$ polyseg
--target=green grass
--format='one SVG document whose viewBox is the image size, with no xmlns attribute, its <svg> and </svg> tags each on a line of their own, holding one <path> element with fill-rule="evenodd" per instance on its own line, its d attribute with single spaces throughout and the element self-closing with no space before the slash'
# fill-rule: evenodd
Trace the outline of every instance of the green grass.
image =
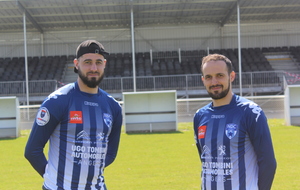
<svg viewBox="0 0 300 190">
<path fill-rule="evenodd" d="M 273 141 L 273 145 L 275 150 L 275 154 L 277 162 L 277 168 L 272 190 L 295 190 L 300 189 L 300 147 L 300 127 L 290 126 L 284 126 L 284 120 L 277 119 L 269 120 L 269 124 L 271 131 Z"/>
<path fill-rule="evenodd" d="M 129 134 L 122 133 L 119 151 L 116 161 L 105 170 L 106 183 L 109 190 L 187 190 L 200 189 L 200 160 L 195 145 L 193 137 L 192 123 L 179 123 L 179 131 L 172 133 Z M 300 165 L 300 127 L 290 126 L 285 126 L 283 119 L 270 119 L 269 123 L 272 135 L 278 167 L 273 185 L 273 190 L 290 190 L 299 189 L 300 179 L 300 175 L 299 171 Z M 4 139 L 0 140 L 0 190 L 16 190 L 41 189 L 43 180 L 32 168 L 23 155 L 24 151 L 24 147 L 28 138 L 29 131 L 22 131 L 22 136 L 16 139 Z"/>
</svg>

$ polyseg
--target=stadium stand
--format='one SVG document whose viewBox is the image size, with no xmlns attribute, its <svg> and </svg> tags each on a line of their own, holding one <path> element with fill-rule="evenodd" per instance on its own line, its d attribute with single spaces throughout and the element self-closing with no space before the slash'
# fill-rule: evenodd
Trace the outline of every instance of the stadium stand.
<svg viewBox="0 0 300 190">
<path fill-rule="evenodd" d="M 207 53 L 205 50 L 180 51 L 181 58 L 180 60 L 178 51 L 153 52 L 151 64 L 151 56 L 149 52 L 142 52 L 136 53 L 136 76 L 141 78 L 137 82 L 137 88 L 145 90 L 158 89 L 184 89 L 186 85 L 195 87 L 199 86 L 199 79 L 201 60 Z M 242 80 L 244 84 L 257 83 L 255 84 L 281 83 L 282 77 L 273 72 L 267 73 L 275 70 L 267 59 L 267 55 L 289 55 L 295 64 L 298 72 L 300 71 L 300 45 L 293 47 L 247 48 L 241 49 L 242 71 L 245 73 Z M 46 82 L 38 83 L 35 81 L 48 80 L 56 81 L 63 84 L 64 76 L 66 69 L 72 68 L 70 65 L 75 57 L 72 55 L 52 56 L 28 57 L 28 69 L 29 89 L 30 93 L 34 94 L 44 90 L 56 88 L 54 82 Z M 117 89 L 132 89 L 132 58 L 131 53 L 112 53 L 108 58 L 106 70 L 106 78 L 112 80 L 106 84 L 104 88 L 109 91 L 114 91 Z M 17 94 L 24 93 L 25 69 L 24 65 L 25 61 L 24 57 L 14 57 L 12 58 L 0 58 L 0 85 L 1 95 L 6 94 Z M 238 49 L 213 49 L 208 53 L 217 53 L 224 54 L 232 61 L 235 71 L 239 73 L 238 58 Z M 122 86 L 120 86 L 120 77 L 122 77 Z M 7 81 L 14 81 L 13 85 Z M 186 80 L 185 75 L 190 75 Z M 72 76 L 75 73 L 71 72 Z M 251 75 L 246 73 L 252 73 Z M 192 76 L 196 74 L 196 77 Z M 53 90 L 47 90 L 50 92 Z"/>
<path fill-rule="evenodd" d="M 293 55 L 293 57 L 295 61 L 296 62 L 297 62 L 300 67 L 300 63 L 299 65 L 300 61 L 300 46 L 295 46 L 297 47 L 293 46 L 288 49 L 290 50 L 292 57 Z"/>
<path fill-rule="evenodd" d="M 181 51 L 181 64 L 179 61 L 178 52 L 174 51 L 158 52 L 153 52 L 153 61 L 151 65 L 150 54 L 143 52 L 136 53 L 136 75 L 139 76 L 175 75 L 184 74 L 200 74 L 200 66 L 202 57 L 206 55 L 205 50 L 200 51 L 195 50 L 191 51 Z M 63 78 L 63 73 L 67 63 L 73 60 L 75 56 L 52 56 L 32 57 L 28 57 L 28 74 L 29 80 L 56 80 L 61 81 Z M 288 48 L 288 47 L 252 48 L 242 49 L 242 68 L 244 72 L 270 71 L 274 70 L 265 56 L 264 53 L 277 52 L 289 52 L 293 60 L 299 65 L 300 59 L 300 46 L 297 46 Z M 128 77 L 132 76 L 132 62 L 130 53 L 118 53 L 109 55 L 106 71 L 106 77 Z M 25 80 L 24 57 L 15 57 L 11 58 L 0 58 L 0 81 L 21 81 Z M 221 49 L 223 50 L 213 49 L 208 53 L 220 53 L 225 55 L 232 61 L 235 71 L 239 72 L 238 61 L 238 53 L 237 49 Z"/>
<path fill-rule="evenodd" d="M 65 56 L 45 56 L 41 57 L 28 57 L 28 80 L 62 80 L 62 75 L 64 70 L 67 57 Z M 0 81 L 25 81 L 25 58 L 23 57 L 19 58 L 15 57 L 13 58 L 4 58 L 0 59 L 0 68 L 2 73 L 0 77 Z"/>
</svg>

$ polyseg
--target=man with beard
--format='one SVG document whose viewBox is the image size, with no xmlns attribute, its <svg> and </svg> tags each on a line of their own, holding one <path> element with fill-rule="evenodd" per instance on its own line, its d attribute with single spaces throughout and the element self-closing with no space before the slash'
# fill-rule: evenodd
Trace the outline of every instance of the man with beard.
<svg viewBox="0 0 300 190">
<path fill-rule="evenodd" d="M 201 175 L 202 183 L 202 190 L 270 190 L 274 178 L 276 167 L 276 162 L 270 133 L 265 114 L 259 106 L 253 102 L 237 95 L 232 92 L 232 83 L 235 78 L 235 73 L 233 70 L 231 61 L 227 57 L 217 54 L 212 54 L 203 58 L 201 68 L 203 83 L 209 95 L 212 98 L 212 102 L 198 110 L 194 117 L 194 134 L 197 147 L 202 165 L 202 171 Z"/>
<path fill-rule="evenodd" d="M 76 50 L 76 58 L 74 61 L 74 72 L 79 74 L 76 82 L 68 84 L 52 93 L 48 97 L 42 104 L 38 112 L 29 138 L 25 150 L 25 156 L 37 172 L 44 178 L 43 189 L 47 190 L 62 189 L 66 190 L 75 189 L 89 189 L 106 190 L 103 173 L 105 168 L 115 160 L 117 153 L 119 144 L 122 121 L 122 113 L 120 105 L 108 94 L 98 87 L 104 75 L 104 71 L 106 64 L 105 58 L 108 54 L 100 43 L 94 40 L 88 40 L 81 43 Z M 49 141 L 48 161 L 44 153 L 44 146 Z"/>
</svg>

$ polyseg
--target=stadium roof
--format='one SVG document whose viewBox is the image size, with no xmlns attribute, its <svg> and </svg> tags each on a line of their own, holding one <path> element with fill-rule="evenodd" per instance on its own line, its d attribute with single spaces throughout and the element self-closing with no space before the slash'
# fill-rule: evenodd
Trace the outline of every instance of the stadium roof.
<svg viewBox="0 0 300 190">
<path fill-rule="evenodd" d="M 27 31 L 38 31 L 42 33 L 46 31 L 86 30 L 88 29 L 129 28 L 131 25 L 131 9 L 132 7 L 134 18 L 134 27 L 140 27 L 178 25 L 217 24 L 221 26 L 228 24 L 237 24 L 237 0 L 18 0 L 0 0 L 0 33 L 13 32 L 23 32 L 23 12 L 27 17 L 26 26 Z M 300 0 L 239 0 L 240 14 L 240 20 L 242 24 L 249 23 L 259 23 L 288 22 L 294 21 L 299 22 L 300 18 Z"/>
</svg>

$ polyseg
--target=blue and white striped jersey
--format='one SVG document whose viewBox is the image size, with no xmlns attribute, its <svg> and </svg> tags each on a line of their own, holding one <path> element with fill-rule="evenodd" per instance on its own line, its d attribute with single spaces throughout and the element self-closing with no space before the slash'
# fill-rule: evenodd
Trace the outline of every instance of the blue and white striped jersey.
<svg viewBox="0 0 300 190">
<path fill-rule="evenodd" d="M 213 107 L 211 103 L 198 110 L 194 117 L 194 131 L 196 143 L 202 164 L 202 190 L 270 190 L 276 169 L 276 163 L 269 129 L 265 115 L 261 108 L 253 102 L 234 94 L 230 104 L 218 107 Z"/>
<path fill-rule="evenodd" d="M 48 98 L 43 102 L 38 112 L 29 138 L 25 150 L 25 156 L 44 179 L 44 186 L 49 189 L 62 189 L 66 190 L 71 189 L 106 189 L 103 176 L 104 168 L 113 162 L 116 156 L 119 144 L 122 121 L 122 113 L 120 105 L 110 96 L 104 91 L 99 88 L 98 94 L 89 94 L 80 91 L 77 82 L 67 85 L 50 94 Z M 43 149 L 49 139 L 49 144 L 48 161 L 46 160 Z"/>
</svg>

